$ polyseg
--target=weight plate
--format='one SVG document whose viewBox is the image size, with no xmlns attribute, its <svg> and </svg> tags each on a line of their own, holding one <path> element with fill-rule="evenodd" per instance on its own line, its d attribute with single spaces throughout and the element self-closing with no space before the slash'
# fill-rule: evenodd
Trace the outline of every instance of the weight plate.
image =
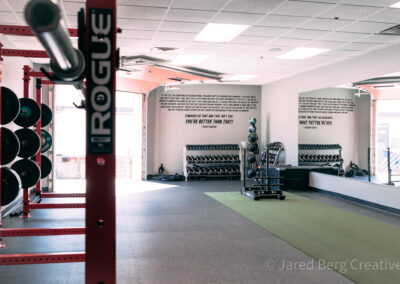
<svg viewBox="0 0 400 284">
<path fill-rule="evenodd" d="M 3 165 L 7 164 L 13 161 L 17 156 L 20 150 L 20 145 L 19 140 L 16 134 L 7 128 L 3 127 L 0 128 L 1 134 L 1 160 L 0 164 Z"/>
<path fill-rule="evenodd" d="M 39 135 L 33 130 L 27 128 L 18 129 L 15 133 L 17 136 L 19 140 L 20 146 L 20 150 L 18 156 L 22 158 L 28 158 L 33 156 L 37 154 L 41 146 L 41 140 Z"/>
<path fill-rule="evenodd" d="M 39 121 L 41 114 L 40 108 L 38 104 L 32 99 L 26 98 L 21 98 L 19 99 L 20 103 L 20 110 L 18 115 L 14 121 L 15 124 L 22 127 L 29 127 L 34 125 Z"/>
<path fill-rule="evenodd" d="M 48 125 L 49 125 L 52 120 L 52 112 L 50 108 L 47 105 L 43 104 L 40 106 L 42 107 L 41 110 L 42 115 L 41 116 L 41 126 L 42 128 L 47 126 Z"/>
<path fill-rule="evenodd" d="M 20 110 L 20 103 L 17 96 L 13 91 L 8 88 L 2 86 L 1 89 L 1 124 L 4 125 L 9 123 L 14 120 L 17 116 Z"/>
<path fill-rule="evenodd" d="M 41 131 L 41 152 L 44 153 L 48 151 L 51 148 L 52 144 L 52 138 L 49 132 L 43 129 Z"/>
<path fill-rule="evenodd" d="M 45 178 L 51 173 L 52 169 L 52 163 L 50 159 L 46 156 L 45 155 L 41 155 L 41 179 Z M 31 160 L 36 161 L 36 156 L 32 156 L 34 157 L 31 157 Z"/>
<path fill-rule="evenodd" d="M 17 173 L 13 170 L 9 168 L 5 167 L 4 167 L 2 168 L 1 169 L 1 206 L 3 206 L 7 205 L 13 201 L 17 197 L 18 197 L 21 187 L 21 182 L 20 178 Z"/>
<path fill-rule="evenodd" d="M 33 186 L 39 181 L 41 174 L 40 169 L 37 163 L 31 160 L 27 159 L 22 159 L 17 161 L 10 167 L 20 176 L 22 188 L 29 188 Z"/>
</svg>

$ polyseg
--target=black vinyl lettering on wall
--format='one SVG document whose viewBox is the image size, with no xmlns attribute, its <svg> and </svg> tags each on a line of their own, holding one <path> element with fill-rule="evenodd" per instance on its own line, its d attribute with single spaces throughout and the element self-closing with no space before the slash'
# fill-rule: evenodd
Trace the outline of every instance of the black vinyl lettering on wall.
<svg viewBox="0 0 400 284">
<path fill-rule="evenodd" d="M 160 107 L 169 111 L 187 111 L 214 112 L 248 112 L 252 110 L 256 110 L 258 102 L 256 96 L 227 95 L 216 95 L 194 94 L 161 94 L 160 101 Z"/>
<path fill-rule="evenodd" d="M 315 129 L 319 127 L 329 126 L 333 126 L 334 122 L 334 116 L 341 115 L 345 115 L 351 112 L 354 112 L 355 104 L 353 100 L 348 98 L 337 98 L 315 97 L 303 97 L 299 96 L 299 125 L 305 129 Z"/>
<path fill-rule="evenodd" d="M 257 109 L 259 101 L 256 96 L 228 95 L 216 95 L 194 94 L 161 94 L 160 99 L 160 108 L 172 112 L 186 112 L 184 116 L 185 124 L 188 125 L 200 126 L 202 128 L 216 128 L 220 126 L 229 126 L 234 124 L 234 113 L 246 113 Z"/>
</svg>

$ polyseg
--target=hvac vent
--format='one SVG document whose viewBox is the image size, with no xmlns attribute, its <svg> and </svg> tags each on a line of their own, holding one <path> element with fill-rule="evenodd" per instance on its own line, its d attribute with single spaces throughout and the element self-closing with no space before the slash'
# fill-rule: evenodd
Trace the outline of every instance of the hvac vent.
<svg viewBox="0 0 400 284">
<path fill-rule="evenodd" d="M 378 34 L 382 35 L 386 35 L 399 36 L 400 34 L 400 25 L 396 25 L 396 26 L 391 27 L 380 32 Z"/>
</svg>

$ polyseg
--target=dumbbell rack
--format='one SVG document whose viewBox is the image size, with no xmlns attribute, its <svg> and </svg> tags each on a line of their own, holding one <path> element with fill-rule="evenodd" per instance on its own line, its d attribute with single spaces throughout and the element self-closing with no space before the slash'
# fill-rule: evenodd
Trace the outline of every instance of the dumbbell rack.
<svg viewBox="0 0 400 284">
<path fill-rule="evenodd" d="M 183 163 L 184 175 L 187 181 L 212 180 L 240 180 L 241 176 L 241 156 L 240 154 L 241 150 L 238 144 L 190 144 L 183 147 Z M 201 173 L 200 168 L 205 167 L 217 171 L 217 169 L 226 168 L 227 170 L 231 169 L 234 173 L 213 174 Z M 217 160 L 218 156 L 236 156 L 232 159 L 222 158 Z M 194 174 L 189 170 L 194 168 L 199 169 L 199 174 Z M 206 159 L 207 155 L 211 159 Z M 192 162 L 190 156 L 194 158 Z"/>
<path fill-rule="evenodd" d="M 342 149 L 341 145 L 337 144 L 299 144 L 298 148 L 299 152 L 299 159 L 298 161 L 300 166 L 307 166 L 316 165 L 320 166 L 324 165 L 339 164 L 339 176 L 343 171 L 343 166 Z"/>
<path fill-rule="evenodd" d="M 273 177 L 269 176 L 270 154 L 268 147 L 266 150 L 266 161 L 265 176 L 263 169 L 259 165 L 259 175 L 253 178 L 252 179 L 256 182 L 249 186 L 247 184 L 247 179 L 246 175 L 247 171 L 247 161 L 246 154 L 247 150 L 244 148 L 243 155 L 243 186 L 241 190 L 242 195 L 249 198 L 253 200 L 268 199 L 275 199 L 284 200 L 285 197 L 279 187 L 283 184 L 280 184 L 280 179 L 284 177 Z"/>
</svg>

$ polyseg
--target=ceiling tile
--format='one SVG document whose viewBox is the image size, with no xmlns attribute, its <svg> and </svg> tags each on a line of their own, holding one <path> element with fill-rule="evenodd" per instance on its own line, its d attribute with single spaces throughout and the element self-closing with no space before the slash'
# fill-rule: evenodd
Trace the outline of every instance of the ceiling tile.
<svg viewBox="0 0 400 284">
<path fill-rule="evenodd" d="M 381 22 L 397 24 L 400 23 L 400 9 L 390 8 L 388 8 L 370 16 L 364 19 L 366 21 L 370 21 Z"/>
<path fill-rule="evenodd" d="M 199 42 L 193 41 L 186 47 L 189 48 L 198 49 L 211 50 L 215 50 L 220 48 L 226 44 L 227 43 L 217 43 Z"/>
<path fill-rule="evenodd" d="M 335 49 L 343 46 L 347 44 L 347 42 L 339 41 L 313 41 L 306 45 L 308 47 L 318 48 L 331 49 Z"/>
<path fill-rule="evenodd" d="M 243 32 L 242 35 L 251 36 L 278 36 L 283 34 L 291 30 L 290 28 L 267 27 L 253 26 L 252 26 Z"/>
<path fill-rule="evenodd" d="M 142 39 L 152 39 L 155 33 L 155 30 L 151 31 L 145 30 L 136 30 L 124 29 L 121 34 L 118 35 L 119 38 L 123 38 Z"/>
<path fill-rule="evenodd" d="M 174 0 L 173 3 L 172 8 L 187 9 L 209 10 L 216 11 L 220 10 L 225 4 L 229 0 L 201 0 L 203 1 L 195 0 Z"/>
<path fill-rule="evenodd" d="M 239 44 L 231 43 L 223 46 L 220 50 L 223 51 L 225 50 L 230 51 L 234 51 L 249 52 L 250 50 L 255 48 L 256 47 L 251 45 L 245 44 Z"/>
<path fill-rule="evenodd" d="M 310 18 L 306 17 L 298 16 L 293 16 L 277 15 L 271 14 L 266 17 L 257 23 L 258 26 L 262 26 L 281 27 L 295 27 L 300 25 Z"/>
<path fill-rule="evenodd" d="M 279 5 L 285 1 L 281 0 L 267 0 L 269 1 L 261 0 L 233 0 L 227 3 L 230 3 L 222 9 L 224 10 L 222 11 L 244 12 L 253 13 L 261 13 L 265 14 L 270 12 Z"/>
<path fill-rule="evenodd" d="M 342 3 L 357 5 L 373 6 L 382 7 L 387 7 L 399 1 L 397 0 L 357 0 L 346 0 Z"/>
<path fill-rule="evenodd" d="M 192 22 L 198 22 L 207 23 L 215 14 L 215 12 L 211 11 L 199 10 L 177 9 L 170 9 L 164 20 L 171 21 L 185 21 L 185 22 L 189 20 Z"/>
<path fill-rule="evenodd" d="M 136 29 L 149 30 L 153 30 L 157 29 L 160 24 L 160 20 L 153 20 L 133 19 L 121 18 L 117 18 L 117 26 L 123 29 Z"/>
<path fill-rule="evenodd" d="M 274 14 L 284 15 L 303 16 L 315 16 L 323 12 L 328 9 L 333 7 L 333 4 L 326 3 L 310 2 L 291 1 L 287 1 L 287 2 L 274 11 Z"/>
<path fill-rule="evenodd" d="M 75 2 L 63 2 L 64 6 L 66 15 L 75 16 L 76 18 L 77 14 L 81 8 L 85 8 L 85 3 Z M 17 0 L 16 2 L 18 2 Z"/>
<path fill-rule="evenodd" d="M 122 48 L 131 47 L 135 47 L 139 46 L 144 47 L 148 47 L 151 42 L 151 40 L 147 39 L 134 39 L 136 40 L 122 38 L 118 38 L 117 41 L 118 46 Z"/>
<path fill-rule="evenodd" d="M 305 45 L 309 43 L 311 41 L 306 39 L 302 39 L 288 38 L 281 37 L 271 41 L 271 45 L 272 44 L 280 46 L 285 46 L 296 47 Z"/>
<path fill-rule="evenodd" d="M 338 17 L 343 20 L 358 20 L 362 18 L 366 17 L 381 10 L 381 8 L 375 7 L 366 6 L 350 5 L 339 5 L 320 15 L 318 16 L 325 18 L 329 18 L 334 19 L 332 18 Z"/>
<path fill-rule="evenodd" d="M 186 32 L 195 32 L 197 33 L 201 31 L 205 26 L 205 24 L 203 23 L 180 22 L 177 22 L 163 21 L 163 22 L 160 28 L 161 31 L 167 31 Z"/>
<path fill-rule="evenodd" d="M 348 50 L 365 50 L 378 47 L 384 45 L 377 43 L 368 43 L 354 42 L 350 44 L 342 47 L 341 49 Z"/>
<path fill-rule="evenodd" d="M 320 38 L 321 40 L 340 41 L 347 41 L 345 42 L 353 41 L 357 41 L 357 40 L 365 37 L 369 35 L 364 33 L 359 33 L 341 32 L 334 32 L 327 34 L 327 35 Z"/>
<path fill-rule="evenodd" d="M 251 36 L 239 36 L 237 37 L 231 41 L 232 43 L 251 44 L 255 44 L 255 45 L 259 44 L 263 44 L 273 39 L 273 37 L 269 37 Z"/>
<path fill-rule="evenodd" d="M 369 36 L 364 38 L 360 40 L 357 41 L 360 42 L 364 42 L 381 43 L 392 43 L 400 41 L 400 36 L 379 35 L 371 35 Z"/>
<path fill-rule="evenodd" d="M 340 30 L 341 31 L 351 32 L 370 33 L 378 33 L 383 30 L 384 30 L 393 26 L 393 24 L 386 23 L 366 22 L 355 22 L 355 23 L 345 27 Z"/>
<path fill-rule="evenodd" d="M 151 47 L 169 47 L 180 48 L 184 49 L 190 42 L 189 41 L 185 41 L 167 40 L 157 40 L 157 39 L 152 42 Z"/>
<path fill-rule="evenodd" d="M 338 20 L 333 19 L 317 18 L 312 18 L 301 26 L 301 28 L 311 29 L 326 30 L 333 31 L 343 27 L 352 23 L 353 23 L 353 21 L 347 20 L 342 20 L 338 19 Z"/>
<path fill-rule="evenodd" d="M 133 5 L 142 6 L 161 7 L 168 7 L 171 1 L 172 0 L 118 0 L 118 4 L 122 5 L 126 5 L 135 6 Z"/>
<path fill-rule="evenodd" d="M 152 7 L 129 6 L 119 6 L 118 9 L 118 16 L 122 18 L 128 18 L 143 19 L 158 20 L 162 18 L 167 10 L 166 8 Z"/>
<path fill-rule="evenodd" d="M 315 30 L 307 29 L 294 29 L 289 32 L 285 34 L 285 37 L 293 38 L 306 39 L 315 39 L 320 37 L 328 33 L 328 31 Z"/>
<path fill-rule="evenodd" d="M 64 19 L 65 25 L 69 24 L 68 28 L 76 28 L 77 26 L 77 17 L 75 16 L 67 15 Z"/>
<path fill-rule="evenodd" d="M 12 13 L 6 12 L 0 12 L 0 24 L 18 25 L 20 24 L 17 17 Z"/>
<path fill-rule="evenodd" d="M 191 33 L 173 32 L 169 32 L 159 31 L 156 35 L 155 39 L 158 40 L 167 40 L 186 41 L 190 41 L 194 39 L 196 37 L 197 33 Z"/>
<path fill-rule="evenodd" d="M 15 12 L 19 12 L 21 13 L 23 12 L 26 5 L 30 0 L 10 0 L 8 1 L 7 1 L 12 8 Z M 7 7 L 7 3 L 6 5 L 4 0 L 0 2 L 0 4 L 6 6 L 1 8 L 2 10 L 0 11 L 3 11 L 4 8 Z"/>
<path fill-rule="evenodd" d="M 359 51 L 349 50 L 331 50 L 322 54 L 321 55 L 321 56 L 330 57 L 337 57 L 335 58 L 342 57 L 349 57 L 354 56 L 359 53 L 357 52 Z"/>
<path fill-rule="evenodd" d="M 309 2 L 318 2 L 329 3 L 336 4 L 342 2 L 342 0 L 316 0 L 318 1 L 314 0 L 302 0 L 300 1 Z M 349 0 L 344 0 L 347 1 Z M 360 0 L 362 1 L 364 0 Z"/>
<path fill-rule="evenodd" d="M 219 12 L 212 20 L 213 23 L 234 24 L 247 25 L 251 25 L 261 19 L 264 15 L 260 14 L 245 13 L 227 12 Z"/>
</svg>

